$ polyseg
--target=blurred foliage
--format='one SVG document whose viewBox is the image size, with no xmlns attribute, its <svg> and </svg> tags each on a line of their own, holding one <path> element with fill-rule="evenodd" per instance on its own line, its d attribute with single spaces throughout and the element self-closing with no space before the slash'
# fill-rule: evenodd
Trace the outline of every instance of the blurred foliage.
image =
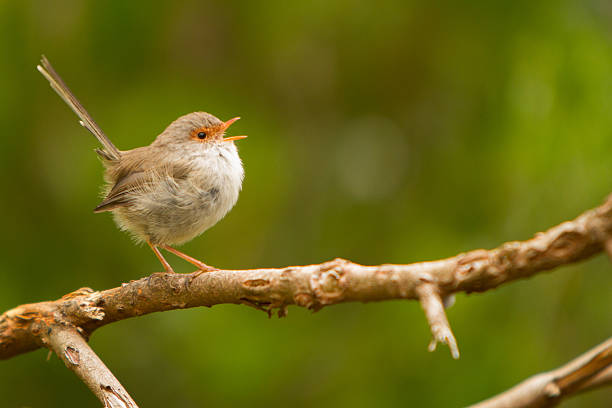
<svg viewBox="0 0 612 408">
<path fill-rule="evenodd" d="M 321 262 L 339 256 L 365 264 L 402 263 L 446 257 L 467 250 L 524 238 L 599 204 L 612 189 L 612 6 L 608 0 L 431 2 L 420 0 L 268 2 L 131 1 L 0 1 L 0 181 L 3 185 L 0 306 L 5 310 L 19 304 L 56 298 L 83 285 L 103 290 L 157 271 L 161 266 L 148 248 L 133 246 L 128 236 L 116 230 L 109 215 L 93 215 L 102 179 L 101 166 L 92 151 L 96 143 L 34 68 L 43 52 L 120 149 L 148 144 L 171 120 L 192 110 L 206 110 L 224 119 L 243 116 L 232 130 L 251 137 L 239 145 L 247 175 L 240 201 L 227 218 L 183 250 L 218 267 L 245 268 Z M 448 313 L 462 352 L 461 361 L 453 361 L 446 349 L 427 354 L 428 329 L 417 302 L 336 305 L 315 314 L 291 307 L 288 319 L 270 319 L 246 307 L 228 305 L 159 314 L 113 324 L 92 336 L 93 347 L 143 407 L 252 406 L 336 407 L 461 406 L 491 396 L 540 371 L 554 368 L 611 335 L 610 263 L 602 257 L 479 295 L 461 296 Z M 3 407 L 97 406 L 94 397 L 55 356 L 45 363 L 46 351 L 41 350 L 3 362 L 0 374 Z M 575 398 L 565 406 L 608 407 L 612 402 L 612 392 L 608 389 Z M 192 271 L 183 261 L 169 257 L 179 272 Z"/>
</svg>

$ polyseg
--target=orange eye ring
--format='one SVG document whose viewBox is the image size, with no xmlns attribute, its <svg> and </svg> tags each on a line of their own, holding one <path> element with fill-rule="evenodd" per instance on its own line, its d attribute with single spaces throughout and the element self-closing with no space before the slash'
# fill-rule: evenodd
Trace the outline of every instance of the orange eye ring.
<svg viewBox="0 0 612 408">
<path fill-rule="evenodd" d="M 202 142 L 208 140 L 212 133 L 211 131 L 212 130 L 205 127 L 202 127 L 194 129 L 190 132 L 190 135 L 191 139 L 196 140 Z"/>
</svg>

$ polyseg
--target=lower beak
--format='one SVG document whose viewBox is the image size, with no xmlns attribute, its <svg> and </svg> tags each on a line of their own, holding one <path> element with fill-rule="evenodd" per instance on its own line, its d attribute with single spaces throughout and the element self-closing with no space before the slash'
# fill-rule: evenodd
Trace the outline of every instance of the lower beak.
<svg viewBox="0 0 612 408">
<path fill-rule="evenodd" d="M 226 137 L 221 140 L 225 142 L 228 141 L 234 141 L 243 139 L 248 137 L 246 135 L 242 135 L 240 136 L 236 136 Z"/>
<path fill-rule="evenodd" d="M 234 136 L 223 138 L 222 141 L 234 141 L 246 138 L 248 136 L 243 135 L 241 136 Z M 236 117 L 224 122 L 223 126 L 225 130 L 235 122 L 240 119 L 240 117 Z"/>
</svg>

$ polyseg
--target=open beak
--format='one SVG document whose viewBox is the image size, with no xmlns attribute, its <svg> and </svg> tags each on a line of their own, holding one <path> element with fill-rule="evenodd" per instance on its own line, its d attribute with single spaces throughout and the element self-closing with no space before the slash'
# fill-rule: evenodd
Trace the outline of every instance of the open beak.
<svg viewBox="0 0 612 408">
<path fill-rule="evenodd" d="M 235 117 L 223 123 L 223 129 L 225 130 L 230 127 L 233 123 L 240 119 L 240 117 Z M 236 136 L 226 137 L 221 140 L 223 141 L 234 141 L 246 138 L 248 137 L 246 135 L 242 135 L 240 136 Z"/>
</svg>

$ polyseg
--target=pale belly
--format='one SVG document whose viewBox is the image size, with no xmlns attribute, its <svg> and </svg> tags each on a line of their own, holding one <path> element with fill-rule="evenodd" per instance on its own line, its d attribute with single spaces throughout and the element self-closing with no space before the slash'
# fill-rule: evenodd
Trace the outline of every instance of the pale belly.
<svg viewBox="0 0 612 408">
<path fill-rule="evenodd" d="M 217 223 L 236 204 L 242 181 L 242 167 L 236 171 L 229 167 L 224 167 L 226 160 L 221 160 L 213 169 L 207 168 L 196 169 L 184 179 L 176 180 L 170 177 L 160 181 L 132 198 L 131 205 L 116 209 L 114 213 L 115 220 L 121 229 L 130 232 L 137 241 L 148 241 L 153 244 L 179 244 L 189 241 Z"/>
<path fill-rule="evenodd" d="M 158 190 L 142 196 L 135 201 L 134 205 L 114 210 L 116 220 L 121 228 L 130 232 L 138 239 L 148 241 L 154 244 L 179 244 L 190 240 L 199 235 L 219 221 L 233 206 L 237 200 L 238 196 L 237 192 L 228 191 L 227 186 L 217 185 L 204 190 L 195 190 L 175 189 L 164 185 Z"/>
</svg>

